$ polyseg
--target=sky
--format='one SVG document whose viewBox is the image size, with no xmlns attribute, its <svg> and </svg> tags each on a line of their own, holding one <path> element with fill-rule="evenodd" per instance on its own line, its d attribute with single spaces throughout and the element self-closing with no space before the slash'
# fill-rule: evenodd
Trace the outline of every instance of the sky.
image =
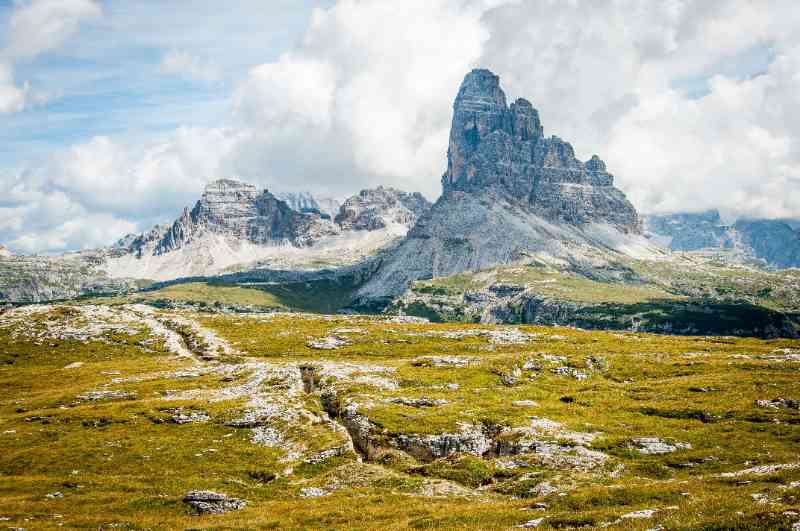
<svg viewBox="0 0 800 531">
<path fill-rule="evenodd" d="M 125 234 L 174 219 L 183 207 L 193 205 L 207 181 L 236 177 L 277 192 L 307 190 L 320 197 L 343 197 L 380 184 L 423 193 L 432 200 L 439 196 L 454 98 L 465 73 L 483 66 L 498 74 L 509 101 L 524 96 L 539 110 L 545 130 L 570 142 L 581 160 L 598 153 L 636 208 L 647 214 L 719 208 L 724 217 L 800 218 L 800 31 L 800 9 L 795 0 L 669 0 L 646 2 L 627 0 L 269 0 L 0 0 L 0 242 L 18 253 L 53 253 L 110 244 Z"/>
</svg>

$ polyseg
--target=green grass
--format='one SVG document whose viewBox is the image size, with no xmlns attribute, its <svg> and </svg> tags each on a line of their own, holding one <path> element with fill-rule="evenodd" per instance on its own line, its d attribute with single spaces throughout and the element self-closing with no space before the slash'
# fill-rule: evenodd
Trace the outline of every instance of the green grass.
<svg viewBox="0 0 800 531">
<path fill-rule="evenodd" d="M 170 285 L 156 290 L 139 293 L 134 298 L 145 301 L 153 301 L 164 300 L 190 302 L 197 303 L 231 305 L 246 305 L 263 307 L 286 308 L 277 297 L 263 290 L 230 285 L 211 284 L 204 282 L 190 282 Z"/>
<path fill-rule="evenodd" d="M 396 389 L 381 389 L 356 381 L 335 384 L 339 401 L 355 401 L 372 422 L 375 441 L 384 445 L 371 462 L 360 463 L 350 451 L 314 465 L 286 459 L 281 449 L 251 444 L 249 430 L 225 425 L 246 407 L 247 397 L 212 401 L 208 393 L 249 380 L 245 368 L 227 380 L 220 372 L 182 378 L 168 377 L 174 371 L 194 366 L 191 360 L 176 358 L 141 323 L 126 323 L 131 332 L 115 330 L 90 339 L 37 339 L 36 335 L 81 318 L 74 308 L 61 306 L 34 316 L 22 326 L 0 318 L 0 515 L 9 526 L 33 529 L 94 528 L 114 523 L 137 529 L 213 528 L 348 529 L 507 529 L 533 518 L 546 517 L 542 530 L 612 522 L 624 514 L 643 509 L 660 509 L 652 519 L 622 521 L 609 529 L 786 529 L 795 521 L 782 513 L 800 509 L 799 469 L 732 479 L 717 475 L 762 464 L 798 462 L 800 410 L 758 408 L 756 399 L 797 398 L 800 363 L 770 359 L 778 349 L 800 349 L 800 341 L 588 331 L 562 327 L 518 326 L 534 336 L 526 343 L 498 345 L 483 335 L 447 338 L 444 334 L 465 329 L 494 330 L 490 325 L 392 323 L 378 317 L 297 314 L 235 315 L 183 313 L 230 342 L 244 357 L 276 364 L 359 363 L 389 367 Z M 609 456 L 608 464 L 595 471 L 547 467 L 531 456 L 456 455 L 423 461 L 390 446 L 398 433 L 422 436 L 458 432 L 460 422 L 492 429 L 528 426 L 532 415 L 562 423 L 567 430 L 598 433 L 590 447 Z M 331 431 L 323 419 L 319 394 L 303 395 L 306 410 L 321 420 L 274 424 L 291 440 L 304 443 L 303 456 L 341 445 L 343 434 Z M 245 510 L 218 516 L 193 517 L 180 499 L 190 489 L 211 489 L 249 500 Z M 691 444 L 691 448 L 663 455 L 646 455 L 629 448 L 632 437 L 657 437 Z M 169 407 L 208 411 L 211 418 L 207 423 L 179 425 L 167 421 Z M 421 356 L 471 356 L 476 362 L 465 368 L 439 368 L 415 361 Z M 132 399 L 80 402 L 77 395 L 106 386 L 136 394 Z M 348 337 L 349 344 L 331 352 L 309 348 L 308 340 L 333 334 Z M 447 405 L 420 409 L 388 402 L 396 397 L 445 399 Z M 463 490 L 432 497 L 421 495 L 424 484 L 444 481 Z M 503 384 L 502 373 L 535 359 L 539 370 L 525 370 L 516 384 Z M 337 486 L 330 495 L 319 498 L 299 497 L 301 488 Z M 588 379 L 580 380 L 551 371 L 562 365 L 588 371 Z M 564 494 L 537 495 L 536 486 L 546 480 Z M 168 399 L 172 392 L 192 390 L 201 393 L 185 399 Z M 509 470 L 503 460 L 529 460 Z M 534 400 L 538 406 L 514 406 L 518 400 Z M 768 504 L 756 504 L 752 495 L 767 496 Z M 527 511 L 534 503 L 546 503 L 545 510 Z M 50 499 L 45 495 L 58 491 L 65 497 Z M 553 442 L 569 446 L 571 441 L 556 438 Z"/>
<path fill-rule="evenodd" d="M 311 282 L 228 284 L 213 282 L 189 282 L 172 284 L 156 289 L 142 291 L 114 297 L 86 298 L 83 302 L 91 304 L 121 304 L 135 302 L 142 302 L 164 307 L 185 303 L 202 309 L 235 308 L 263 311 L 293 311 L 319 313 L 324 314 L 333 313 L 349 304 L 355 288 L 328 280 Z"/>
</svg>

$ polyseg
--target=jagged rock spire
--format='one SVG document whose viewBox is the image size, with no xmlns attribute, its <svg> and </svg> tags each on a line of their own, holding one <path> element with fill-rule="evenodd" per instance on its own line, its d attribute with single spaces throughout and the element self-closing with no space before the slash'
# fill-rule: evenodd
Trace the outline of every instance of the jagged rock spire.
<svg viewBox="0 0 800 531">
<path fill-rule="evenodd" d="M 488 190 L 505 195 L 549 220 L 577 225 L 594 222 L 609 223 L 625 231 L 640 232 L 641 228 L 637 212 L 621 191 L 613 187 L 613 176 L 607 172 L 604 162 L 595 155 L 586 164 L 577 159 L 571 145 L 555 136 L 545 138 L 538 112 L 529 101 L 520 98 L 508 106 L 497 75 L 486 69 L 475 69 L 466 75 L 455 100 L 448 152 L 447 170 L 442 179 L 444 194 L 455 191 L 481 193 Z"/>
</svg>

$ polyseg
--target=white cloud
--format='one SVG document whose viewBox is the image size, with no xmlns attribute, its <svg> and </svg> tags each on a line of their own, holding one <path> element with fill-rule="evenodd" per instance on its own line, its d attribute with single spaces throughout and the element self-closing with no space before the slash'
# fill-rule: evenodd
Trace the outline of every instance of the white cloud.
<svg viewBox="0 0 800 531">
<path fill-rule="evenodd" d="M 30 91 L 27 81 L 20 89 L 15 83 L 13 73 L 14 64 L 18 61 L 31 59 L 45 52 L 57 48 L 76 34 L 81 23 L 98 18 L 102 15 L 101 7 L 92 0 L 30 0 L 17 3 L 9 19 L 7 45 L 0 53 L 0 113 L 18 112 L 31 104 L 40 104 L 47 100 L 47 95 L 38 91 L 34 92 Z"/>
<path fill-rule="evenodd" d="M 182 50 L 171 50 L 164 55 L 161 62 L 160 67 L 163 72 L 182 76 L 190 79 L 208 82 L 218 81 L 220 78 L 220 72 L 218 67 L 208 61 Z"/>
<path fill-rule="evenodd" d="M 800 70 L 800 37 L 794 29 L 800 25 L 800 12 L 793 1 L 772 2 L 767 10 L 760 4 L 743 1 L 679 1 L 647 4 L 628 0 L 607 0 L 587 2 L 531 2 L 502 7 L 487 14 L 484 20 L 492 36 L 485 47 L 482 62 L 499 73 L 508 93 L 529 98 L 540 109 L 546 134 L 557 134 L 572 142 L 579 156 L 587 158 L 594 152 L 606 159 L 610 170 L 638 208 L 646 212 L 659 212 L 719 208 L 729 216 L 800 217 L 800 144 L 800 102 L 797 77 Z M 702 97 L 674 89 L 677 80 L 708 78 Z M 771 64 L 749 65 L 752 57 L 776 57 Z M 767 48 L 771 53 L 752 53 Z"/>
<path fill-rule="evenodd" d="M 490 38 L 480 19 L 487 6 L 478 2 L 457 1 L 360 2 L 345 0 L 328 10 L 315 10 L 309 29 L 298 47 L 273 62 L 254 67 L 234 98 L 238 117 L 256 133 L 238 150 L 241 174 L 269 173 L 269 183 L 300 183 L 307 188 L 341 192 L 364 186 L 388 184 L 438 195 L 438 176 L 442 172 L 450 118 L 450 104 L 464 74 L 477 63 L 483 42 Z"/>
<path fill-rule="evenodd" d="M 85 21 L 99 18 L 102 14 L 101 8 L 92 0 L 30 0 L 18 4 L 11 16 L 9 24 L 9 43 L 5 52 L 14 58 L 34 57 L 46 51 L 56 48 L 77 33 L 80 24 Z"/>
<path fill-rule="evenodd" d="M 90 213 L 143 224 L 157 217 L 170 217 L 196 197 L 204 182 L 217 177 L 237 176 L 271 188 L 297 188 L 338 195 L 381 183 L 438 196 L 440 176 L 444 169 L 453 98 L 464 74 L 477 65 L 497 71 L 509 98 L 526 97 L 540 110 L 546 134 L 556 134 L 572 142 L 580 158 L 599 153 L 638 208 L 650 212 L 720 207 L 727 215 L 800 216 L 800 33 L 800 12 L 791 0 L 771 2 L 769 9 L 745 0 L 674 0 L 658 4 L 629 0 L 518 1 L 412 0 L 401 3 L 341 0 L 330 9 L 316 9 L 303 38 L 277 58 L 251 68 L 233 94 L 230 122 L 213 129 L 183 128 L 137 149 L 110 138 L 96 138 L 58 154 L 49 166 L 25 176 L 41 194 L 68 198 L 67 211 L 75 205 Z M 76 242 L 82 231 L 68 231 L 57 218 L 39 226 L 17 210 L 27 204 L 21 198 L 0 215 L 0 238 L 11 240 L 29 234 L 27 249 L 47 249 L 51 227 L 74 234 L 62 242 Z M 186 76 L 208 80 L 210 63 L 189 52 L 173 51 L 166 54 L 161 68 Z M 692 79 L 704 89 L 693 94 L 679 88 Z M 189 42 L 173 50 L 193 50 Z"/>
<path fill-rule="evenodd" d="M 17 87 L 14 81 L 12 69 L 9 65 L 0 62 L 0 113 L 8 113 L 17 112 L 23 109 L 25 104 L 26 94 L 28 90 L 27 85 L 21 88 Z"/>
</svg>

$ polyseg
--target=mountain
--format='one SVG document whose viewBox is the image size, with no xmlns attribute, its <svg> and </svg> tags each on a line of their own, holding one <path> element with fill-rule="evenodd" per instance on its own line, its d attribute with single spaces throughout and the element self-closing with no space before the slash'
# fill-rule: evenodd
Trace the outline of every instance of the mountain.
<svg viewBox="0 0 800 531">
<path fill-rule="evenodd" d="M 585 162 L 578 161 L 571 145 L 555 136 L 545 137 L 538 112 L 527 100 L 519 99 L 508 106 L 497 76 L 488 70 L 475 69 L 466 76 L 455 99 L 446 170 L 442 178 L 443 194 L 431 209 L 422 216 L 403 242 L 383 263 L 375 276 L 358 292 L 359 304 L 378 307 L 404 291 L 413 280 L 445 276 L 535 257 L 547 262 L 588 263 L 597 265 L 613 260 L 615 255 L 656 256 L 660 251 L 642 236 L 641 222 L 635 209 L 620 190 L 614 187 L 612 176 L 597 155 Z"/>
<path fill-rule="evenodd" d="M 293 203 L 304 211 L 298 211 L 266 190 L 233 179 L 221 179 L 208 184 L 194 207 L 185 209 L 172 224 L 158 225 L 143 233 L 127 235 L 108 247 L 55 256 L 15 256 L 7 252 L 0 253 L 0 301 L 37 301 L 71 298 L 87 294 L 124 292 L 134 289 L 144 281 L 167 281 L 186 277 L 209 276 L 246 270 L 309 271 L 355 265 L 396 245 L 431 204 L 419 194 L 408 194 L 392 188 L 365 190 L 347 200 L 334 217 L 301 205 L 310 205 L 311 196 L 294 196 Z"/>
<path fill-rule="evenodd" d="M 784 220 L 750 219 L 741 219 L 730 225 L 722 222 L 719 212 L 713 209 L 705 212 L 645 216 L 646 230 L 663 245 L 674 251 L 698 251 L 715 252 L 721 257 L 734 261 L 761 260 L 769 266 L 777 268 L 800 267 L 800 233 Z"/>
<path fill-rule="evenodd" d="M 299 269 L 353 264 L 395 243 L 403 236 L 430 205 L 420 194 L 409 194 L 388 188 L 365 190 L 347 200 L 333 220 L 317 208 L 302 206 L 316 204 L 311 196 L 293 195 L 291 199 L 300 212 L 266 190 L 259 190 L 252 185 L 231 179 L 221 179 L 208 184 L 200 199 L 191 210 L 187 208 L 169 228 L 158 227 L 136 238 L 127 248 L 117 249 L 100 268 L 114 278 L 146 278 L 154 280 L 168 280 L 182 277 L 211 275 L 250 268 Z M 406 203 L 413 203 L 414 211 L 406 207 Z"/>
<path fill-rule="evenodd" d="M 122 293 L 137 289 L 139 285 L 132 279 L 114 279 L 97 269 L 97 264 L 102 259 L 97 252 L 79 252 L 56 256 L 29 256 L 0 253 L 0 302 L 33 302 L 70 299 L 86 295 Z"/>
<path fill-rule="evenodd" d="M 9 258 L 13 256 L 14 256 L 13 252 L 8 249 L 4 245 L 0 244 L 0 258 Z"/>
<path fill-rule="evenodd" d="M 341 205 L 338 213 L 335 218 L 335 222 L 345 230 L 377 230 L 382 229 L 392 224 L 411 226 L 431 207 L 430 203 L 419 193 L 407 193 L 388 187 L 378 186 L 377 188 L 365 190 L 349 198 Z"/>
<path fill-rule="evenodd" d="M 606 171 L 605 165 L 596 155 L 584 163 L 576 159 L 571 145 L 556 136 L 545 137 L 538 112 L 527 100 L 519 98 L 508 107 L 497 76 L 488 70 L 475 69 L 465 77 L 455 101 L 448 151 L 447 170 L 442 178 L 443 192 L 446 197 L 457 191 L 481 194 L 489 190 L 497 192 L 532 213 L 551 222 L 578 225 L 601 222 L 612 224 L 623 232 L 639 233 L 641 229 L 636 211 L 621 191 L 613 186 L 613 176 Z"/>
</svg>

